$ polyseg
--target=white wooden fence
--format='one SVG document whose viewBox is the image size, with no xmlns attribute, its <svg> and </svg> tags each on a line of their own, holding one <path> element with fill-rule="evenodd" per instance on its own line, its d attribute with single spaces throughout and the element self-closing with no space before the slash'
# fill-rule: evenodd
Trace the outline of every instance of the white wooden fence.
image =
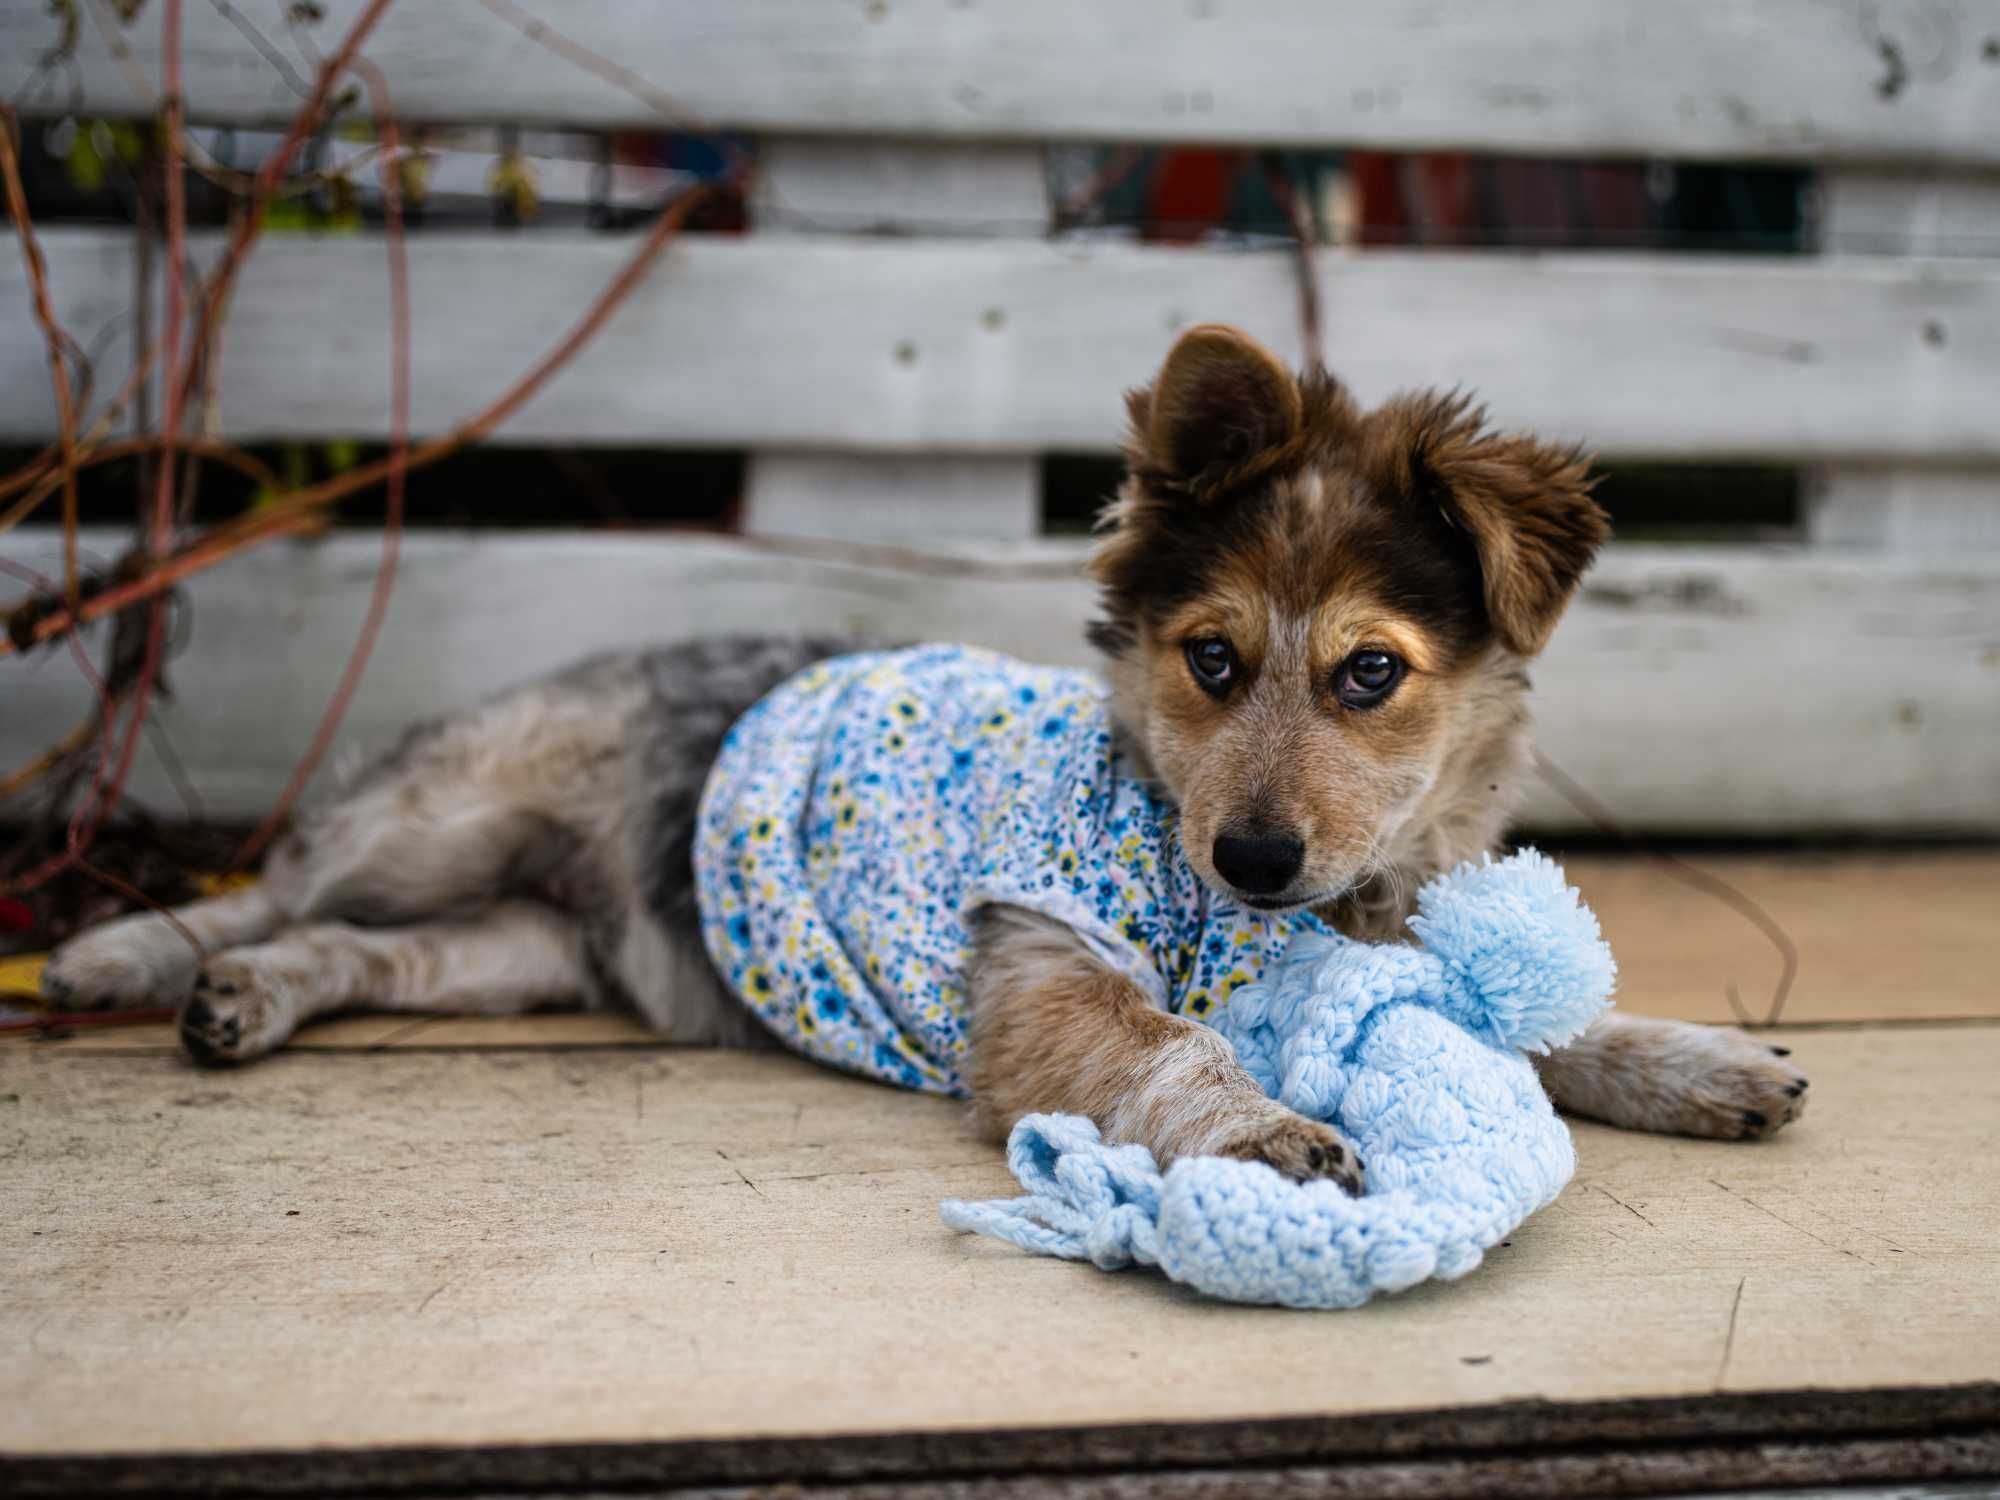
<svg viewBox="0 0 2000 1500">
<path fill-rule="evenodd" d="M 1882 6 L 1855 0 L 1572 0 L 1286 3 L 1276 0 L 761 0 L 539 0 L 534 14 L 630 73 L 619 85 L 550 54 L 512 0 L 404 0 L 367 48 L 408 120 L 662 128 L 661 95 L 699 120 L 760 134 L 759 233 L 678 241 L 600 339 L 503 433 L 501 440 L 749 447 L 746 540 L 414 537 L 387 634 L 345 737 L 362 741 L 582 649 L 726 626 L 843 627 L 968 637 L 1049 658 L 1082 659 L 1076 630 L 1089 605 L 1071 545 L 1033 541 L 1038 454 L 1111 448 L 1124 387 L 1146 378 L 1181 325 L 1230 320 L 1298 356 L 1297 288 L 1287 255 L 1050 240 L 1041 147 L 1060 140 L 1224 142 L 1798 161 L 1822 168 L 1824 255 L 1783 259 L 1629 254 L 1322 252 L 1317 263 L 1329 361 L 1368 399 L 1413 383 L 1473 386 L 1503 422 L 1584 441 L 1610 457 L 1766 459 L 1811 467 L 1808 545 L 1790 549 L 1613 547 L 1540 671 L 1544 746 L 1632 826 L 1690 830 L 2000 830 L 2000 258 L 2000 0 Z M 180 662 L 172 733 L 214 810 L 253 811 L 279 786 L 351 642 L 375 543 L 355 537 L 260 552 L 193 584 L 198 647 Z M 281 237 L 262 245 L 234 299 L 220 403 L 231 438 L 385 435 L 388 326 L 378 243 Z M 477 408 L 552 343 L 631 250 L 614 237 L 433 233 L 412 237 L 416 428 L 435 432 Z M 27 109 L 146 113 L 132 74 L 157 77 L 157 5 L 126 30 L 122 62 L 88 24 L 70 61 L 37 68 L 58 26 L 38 0 L 0 0 L 0 91 Z M 290 115 L 297 95 L 219 7 L 186 10 L 186 100 L 196 121 L 261 125 Z M 86 343 L 132 304 L 132 248 L 117 230 L 48 231 L 57 313 Z M 0 440 L 41 441 L 54 427 L 44 364 L 16 260 L 0 257 Z M 66 729 L 86 700 L 62 660 L 0 664 L 0 766 Z M 0 537 L 0 556 L 46 563 L 48 536 Z M 323 49 L 360 7 L 334 0 L 316 34 Z M 1578 820 L 1546 793 L 1529 810 L 1543 826 Z M 100 390 L 118 379 L 119 339 L 100 364 Z"/>
</svg>

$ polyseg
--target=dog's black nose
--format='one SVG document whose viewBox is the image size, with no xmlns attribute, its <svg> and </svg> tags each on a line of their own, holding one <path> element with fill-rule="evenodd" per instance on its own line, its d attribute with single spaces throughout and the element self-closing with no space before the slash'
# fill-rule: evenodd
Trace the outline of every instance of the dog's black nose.
<svg viewBox="0 0 2000 1500">
<path fill-rule="evenodd" d="M 1299 839 L 1287 835 L 1223 836 L 1216 838 L 1212 853 L 1214 867 L 1223 878 L 1240 891 L 1254 895 L 1272 895 L 1282 891 L 1295 879 L 1304 861 L 1304 845 Z"/>
</svg>

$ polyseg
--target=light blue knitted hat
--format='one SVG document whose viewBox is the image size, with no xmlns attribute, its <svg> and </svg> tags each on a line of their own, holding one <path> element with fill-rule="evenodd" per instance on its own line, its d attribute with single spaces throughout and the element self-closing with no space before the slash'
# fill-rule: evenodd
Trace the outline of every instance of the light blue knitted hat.
<svg viewBox="0 0 2000 1500">
<path fill-rule="evenodd" d="M 1082 1116 L 1026 1116 L 1011 1134 L 1007 1159 L 1027 1196 L 981 1203 L 946 1201 L 945 1223 L 1107 1269 L 1155 1264 L 1169 1277 L 1226 1300 L 1317 1308 L 1358 1306 L 1375 1294 L 1468 1274 L 1487 1250 L 1558 1194 L 1574 1172 L 1573 1145 L 1524 1055 L 1571 1039 L 1608 1005 L 1616 968 L 1593 915 L 1548 858 L 1527 849 L 1506 859 L 1466 865 L 1425 885 L 1410 925 L 1425 947 L 1362 944 L 1318 931 L 1301 931 L 1263 981 L 1240 988 L 1211 1020 L 1261 1087 L 1301 1114 L 1337 1125 L 1368 1163 L 1365 1195 L 1351 1199 L 1330 1182 L 1294 1183 L 1263 1164 L 1213 1158 L 1181 1159 L 1162 1175 L 1144 1147 L 1105 1144 Z"/>
</svg>

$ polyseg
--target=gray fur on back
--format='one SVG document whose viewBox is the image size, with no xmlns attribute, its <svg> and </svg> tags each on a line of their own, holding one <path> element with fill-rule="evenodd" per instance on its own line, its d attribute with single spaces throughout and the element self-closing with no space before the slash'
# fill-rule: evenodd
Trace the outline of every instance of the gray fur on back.
<svg viewBox="0 0 2000 1500">
<path fill-rule="evenodd" d="M 638 662 L 649 692 L 642 763 L 647 806 L 639 812 L 644 828 L 638 875 L 641 897 L 671 937 L 700 945 L 700 923 L 691 871 L 697 809 L 709 769 L 734 721 L 779 683 L 814 663 L 857 647 L 853 641 L 830 638 L 723 637 L 648 652 Z"/>
</svg>

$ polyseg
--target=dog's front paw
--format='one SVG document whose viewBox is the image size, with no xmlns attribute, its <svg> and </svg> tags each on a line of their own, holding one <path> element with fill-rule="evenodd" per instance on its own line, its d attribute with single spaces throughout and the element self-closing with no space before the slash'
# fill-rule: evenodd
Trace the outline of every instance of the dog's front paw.
<svg viewBox="0 0 2000 1500">
<path fill-rule="evenodd" d="M 40 982 L 42 998 L 51 1009 L 63 1011 L 114 1010 L 176 1005 L 188 994 L 199 956 L 183 936 L 167 922 L 149 913 L 103 923 L 60 946 L 45 965 Z"/>
<path fill-rule="evenodd" d="M 1714 1028 L 1700 1054 L 1690 1060 L 1682 1103 L 1681 1128 L 1685 1134 L 1716 1139 L 1748 1140 L 1766 1138 L 1798 1118 L 1804 1111 L 1809 1080 L 1788 1060 L 1789 1048 L 1775 1046 L 1734 1028 Z"/>
<path fill-rule="evenodd" d="M 222 1066 L 250 1060 L 280 1047 L 294 1029 L 295 1000 L 282 979 L 267 972 L 252 959 L 222 956 L 205 963 L 195 976 L 192 992 L 179 1014 L 178 1025 L 182 1045 L 194 1062 Z"/>
<path fill-rule="evenodd" d="M 1263 1162 L 1295 1181 L 1330 1180 L 1354 1197 L 1362 1193 L 1364 1164 L 1352 1145 L 1330 1127 L 1287 1112 L 1230 1138 L 1214 1153 L 1227 1158 Z"/>
</svg>

